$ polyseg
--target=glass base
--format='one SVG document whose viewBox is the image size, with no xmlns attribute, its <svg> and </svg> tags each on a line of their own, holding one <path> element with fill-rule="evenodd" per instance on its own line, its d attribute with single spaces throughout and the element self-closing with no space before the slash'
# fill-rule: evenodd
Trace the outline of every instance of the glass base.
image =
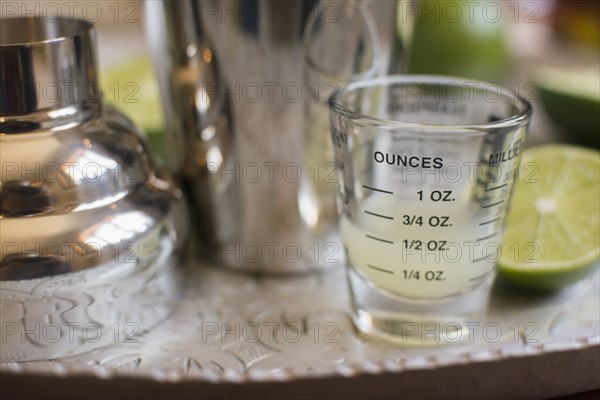
<svg viewBox="0 0 600 400">
<path fill-rule="evenodd" d="M 354 323 L 361 332 L 381 338 L 385 340 L 413 345 L 435 345 L 471 342 L 472 338 L 473 327 L 478 325 L 486 311 L 489 295 L 495 274 L 491 273 L 482 283 L 466 292 L 440 299 L 426 300 L 411 299 L 395 295 L 376 287 L 352 268 L 348 268 L 347 271 L 351 293 Z"/>
</svg>

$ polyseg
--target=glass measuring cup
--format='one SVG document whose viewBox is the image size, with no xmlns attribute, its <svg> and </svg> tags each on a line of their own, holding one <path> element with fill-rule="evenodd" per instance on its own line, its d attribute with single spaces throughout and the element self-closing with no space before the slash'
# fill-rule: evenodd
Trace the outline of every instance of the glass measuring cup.
<svg viewBox="0 0 600 400">
<path fill-rule="evenodd" d="M 531 112 L 529 103 L 511 92 L 494 84 L 458 78 L 408 75 L 387 77 L 353 83 L 338 92 L 329 100 L 331 132 L 338 172 L 338 206 L 341 213 L 340 228 L 348 259 L 348 272 L 355 322 L 361 330 L 403 342 L 424 343 L 456 342 L 468 340 L 479 311 L 485 309 L 496 262 L 499 258 L 503 227 Z"/>
</svg>

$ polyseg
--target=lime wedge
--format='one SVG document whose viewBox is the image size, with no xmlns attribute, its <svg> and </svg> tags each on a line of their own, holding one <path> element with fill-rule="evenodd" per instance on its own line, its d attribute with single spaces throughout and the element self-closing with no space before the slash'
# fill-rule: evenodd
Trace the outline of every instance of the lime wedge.
<svg viewBox="0 0 600 400">
<path fill-rule="evenodd" d="M 519 284 L 538 289 L 556 289 L 585 277 L 596 266 L 595 262 L 600 255 L 600 152 L 580 147 L 563 145 L 547 145 L 525 151 L 521 163 L 521 172 L 513 194 L 512 208 L 508 216 L 499 267 L 500 273 L 510 280 Z"/>
<path fill-rule="evenodd" d="M 538 71 L 535 78 L 538 85 L 541 99 L 548 116 L 577 142 L 599 148 L 598 132 L 600 132 L 600 75 L 597 67 L 593 67 L 573 69 L 563 69 L 544 67 Z"/>
</svg>

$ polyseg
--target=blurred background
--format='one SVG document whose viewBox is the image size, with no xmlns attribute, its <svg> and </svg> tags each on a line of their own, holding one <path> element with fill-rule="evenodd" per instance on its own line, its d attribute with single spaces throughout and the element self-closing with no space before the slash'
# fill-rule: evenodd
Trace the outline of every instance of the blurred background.
<svg viewBox="0 0 600 400">
<path fill-rule="evenodd" d="M 528 140 L 529 147 L 547 141 L 573 142 L 600 148 L 600 2 L 593 0 L 531 0 L 477 1 L 399 0 L 396 32 L 407 48 L 403 51 L 403 67 L 405 72 L 452 75 L 495 82 L 515 91 L 534 104 L 534 116 Z M 163 121 L 160 103 L 160 95 L 149 56 L 149 49 L 144 30 L 153 28 L 144 26 L 143 2 L 136 0 L 106 1 L 2 1 L 1 18 L 35 14 L 50 21 L 57 16 L 84 18 L 97 24 L 101 78 L 107 100 L 115 104 L 144 129 L 155 152 L 163 155 Z"/>
</svg>

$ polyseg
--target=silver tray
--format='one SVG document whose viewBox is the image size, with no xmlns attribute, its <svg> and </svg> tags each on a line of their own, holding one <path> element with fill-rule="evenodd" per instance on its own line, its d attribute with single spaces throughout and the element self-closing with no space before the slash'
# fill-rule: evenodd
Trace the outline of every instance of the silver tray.
<svg viewBox="0 0 600 400">
<path fill-rule="evenodd" d="M 407 398 L 541 398 L 589 390 L 600 386 L 600 275 L 597 271 L 587 279 L 552 295 L 534 295 L 516 290 L 500 279 L 496 280 L 486 318 L 474 322 L 469 337 L 461 343 L 443 343 L 433 346 L 412 346 L 375 341 L 355 331 L 349 317 L 349 301 L 344 268 L 336 267 L 326 273 L 289 277 L 255 276 L 203 265 L 189 267 L 186 291 L 176 312 L 153 330 L 115 339 L 115 343 L 91 352 L 66 356 L 55 360 L 0 365 L 0 395 L 73 398 L 117 396 L 125 398 L 173 396 L 186 397 L 307 398 L 397 398 L 400 393 Z"/>
</svg>

